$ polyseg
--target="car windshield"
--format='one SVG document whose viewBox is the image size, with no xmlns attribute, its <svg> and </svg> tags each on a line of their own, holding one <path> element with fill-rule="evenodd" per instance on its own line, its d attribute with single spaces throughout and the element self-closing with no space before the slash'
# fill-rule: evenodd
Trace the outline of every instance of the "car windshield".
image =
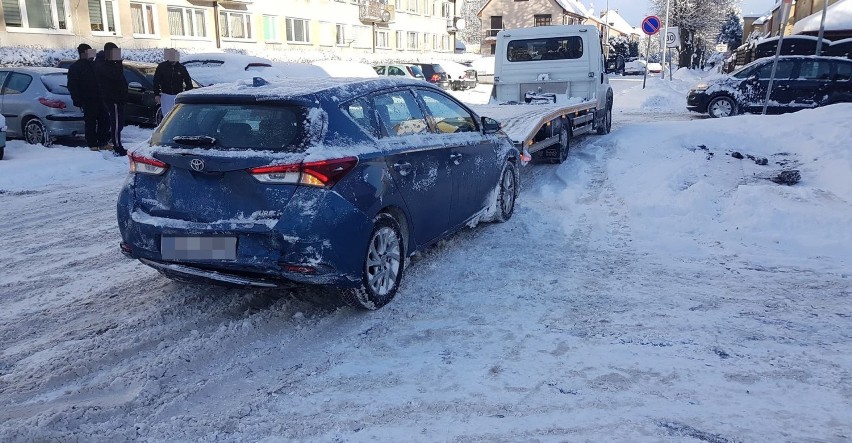
<svg viewBox="0 0 852 443">
<path fill-rule="evenodd" d="M 213 147 L 231 150 L 262 150 L 296 152 L 303 152 L 308 146 L 306 109 L 290 106 L 231 104 L 178 104 L 152 136 L 152 144 L 179 147 Z"/>
<path fill-rule="evenodd" d="M 53 93 L 63 95 L 71 95 L 67 87 L 67 77 L 66 73 L 55 73 L 53 74 L 46 74 L 41 77 L 41 79 L 47 90 Z"/>
</svg>

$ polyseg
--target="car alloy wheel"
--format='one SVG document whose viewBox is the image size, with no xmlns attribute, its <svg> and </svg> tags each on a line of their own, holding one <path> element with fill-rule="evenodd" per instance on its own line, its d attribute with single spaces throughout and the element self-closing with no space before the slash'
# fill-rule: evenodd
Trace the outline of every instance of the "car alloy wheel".
<svg viewBox="0 0 852 443">
<path fill-rule="evenodd" d="M 388 214 L 380 214 L 376 219 L 367 247 L 361 285 L 357 288 L 344 288 L 340 290 L 340 296 L 343 302 L 350 306 L 373 310 L 381 308 L 392 300 L 398 290 L 402 277 L 404 267 L 405 247 L 398 222 Z"/>
<path fill-rule="evenodd" d="M 29 144 L 41 144 L 44 146 L 50 146 L 50 138 L 47 133 L 46 129 L 41 121 L 35 117 L 26 122 L 24 129 L 24 135 L 25 141 Z"/>
<path fill-rule="evenodd" d="M 728 117 L 736 114 L 736 104 L 730 97 L 719 97 L 712 100 L 708 106 L 709 114 L 712 118 Z"/>
<path fill-rule="evenodd" d="M 504 222 L 508 220 L 512 217 L 514 210 L 516 198 L 518 194 L 518 179 L 517 168 L 513 162 L 507 161 L 504 167 L 498 187 L 497 194 L 497 213 L 495 219 L 498 222 Z"/>
</svg>

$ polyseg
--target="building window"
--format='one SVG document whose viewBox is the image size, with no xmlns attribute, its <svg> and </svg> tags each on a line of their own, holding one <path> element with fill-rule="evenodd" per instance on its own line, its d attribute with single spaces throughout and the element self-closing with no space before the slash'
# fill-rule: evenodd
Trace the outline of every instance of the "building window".
<svg viewBox="0 0 852 443">
<path fill-rule="evenodd" d="M 156 23 L 155 5 L 142 3 L 130 3 L 131 12 L 131 16 L 133 28 L 133 32 L 135 36 L 153 36 L 157 34 Z"/>
<path fill-rule="evenodd" d="M 91 31 L 96 32 L 113 34 L 117 34 L 117 19 L 116 15 L 117 11 L 115 0 L 88 0 Z M 33 2 L 29 1 L 28 5 Z"/>
<path fill-rule="evenodd" d="M 408 32 L 407 35 L 407 49 L 411 50 L 415 50 L 418 49 L 419 40 L 418 39 L 418 33 L 416 32 Z"/>
<path fill-rule="evenodd" d="M 405 36 L 404 31 L 396 31 L 395 36 L 395 45 L 397 49 L 401 50 L 405 49 Z"/>
<path fill-rule="evenodd" d="M 290 18 L 286 18 L 286 37 L 288 42 L 297 43 L 310 43 L 309 25 L 309 21 L 304 19 Z"/>
<path fill-rule="evenodd" d="M 444 35 L 446 36 L 442 36 L 441 47 L 442 50 L 449 50 L 450 46 L 450 40 L 449 36 Z"/>
<path fill-rule="evenodd" d="M 345 24 L 335 24 L 335 44 L 340 45 L 347 45 L 346 40 L 346 34 L 345 30 L 346 26 Z"/>
<path fill-rule="evenodd" d="M 419 11 L 419 5 L 420 1 L 418 0 L 409 0 L 408 3 L 408 9 L 407 7 L 408 12 L 413 13 L 418 13 Z"/>
<path fill-rule="evenodd" d="M 502 16 L 490 16 L 490 27 L 487 31 L 486 37 L 496 37 L 497 33 L 503 28 Z"/>
<path fill-rule="evenodd" d="M 264 34 L 264 40 L 270 42 L 276 42 L 280 40 L 279 36 L 278 21 L 278 16 L 265 15 L 263 16 Z"/>
<path fill-rule="evenodd" d="M 50 30 L 68 30 L 68 24 L 66 16 L 66 12 L 68 8 L 67 0 L 42 0 L 38 1 L 28 0 L 3 0 L 2 5 L 4 13 L 4 17 L 7 28 L 33 29 Z"/>
<path fill-rule="evenodd" d="M 386 49 L 390 47 L 389 40 L 389 31 L 376 31 L 375 38 L 376 43 L 376 47 L 379 48 Z"/>
<path fill-rule="evenodd" d="M 219 17 L 220 35 L 225 38 L 240 39 L 252 39 L 251 19 L 251 15 L 241 12 L 221 11 Z"/>
<path fill-rule="evenodd" d="M 395 10 L 398 11 L 402 11 L 405 9 L 403 0 L 395 0 Z"/>
<path fill-rule="evenodd" d="M 443 2 L 441 6 L 441 17 L 446 18 L 450 18 L 451 16 L 451 7 L 450 3 L 446 2 Z"/>
<path fill-rule="evenodd" d="M 169 31 L 173 36 L 194 37 L 207 37 L 206 29 L 205 10 L 203 9 L 178 7 L 169 7 L 168 10 Z"/>
<path fill-rule="evenodd" d="M 537 14 L 535 15 L 534 16 L 534 26 L 550 26 L 552 23 L 552 18 L 550 14 Z"/>
</svg>

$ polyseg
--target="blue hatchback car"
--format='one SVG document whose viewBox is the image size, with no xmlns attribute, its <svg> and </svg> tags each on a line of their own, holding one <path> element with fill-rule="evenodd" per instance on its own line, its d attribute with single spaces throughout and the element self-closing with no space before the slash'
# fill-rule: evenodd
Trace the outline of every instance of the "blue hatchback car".
<svg viewBox="0 0 852 443">
<path fill-rule="evenodd" d="M 181 94 L 173 111 L 153 133 L 150 144 L 130 154 L 130 176 L 117 201 L 122 252 L 177 280 L 203 280 L 226 285 L 272 287 L 301 283 L 333 286 L 348 305 L 377 310 L 392 299 L 400 286 L 406 257 L 462 228 L 480 221 L 505 221 L 511 217 L 518 191 L 518 152 L 494 120 L 479 116 L 442 90 L 418 80 L 337 78 L 270 84 L 259 78 L 252 83 L 216 85 Z"/>
</svg>

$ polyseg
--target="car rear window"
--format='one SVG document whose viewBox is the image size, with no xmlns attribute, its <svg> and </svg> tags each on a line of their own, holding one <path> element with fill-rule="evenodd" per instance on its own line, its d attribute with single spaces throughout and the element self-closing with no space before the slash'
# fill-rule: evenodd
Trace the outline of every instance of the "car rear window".
<svg viewBox="0 0 852 443">
<path fill-rule="evenodd" d="M 416 78 L 422 79 L 425 78 L 423 71 L 419 66 L 415 65 L 407 65 L 406 68 L 408 70 L 409 74 Z"/>
<path fill-rule="evenodd" d="M 284 105 L 210 104 L 178 104 L 151 137 L 153 144 L 181 147 L 193 147 L 197 146 L 233 150 L 262 150 L 292 152 L 303 152 L 309 146 L 307 112 L 304 108 Z"/>
<path fill-rule="evenodd" d="M 507 49 L 507 61 L 512 62 L 576 59 L 582 58 L 583 54 L 583 42 L 581 37 L 577 36 L 566 36 L 560 37 L 514 40 L 509 42 Z"/>
<path fill-rule="evenodd" d="M 62 95 L 71 95 L 67 87 L 67 73 L 57 73 L 55 74 L 46 74 L 41 77 L 43 83 L 49 92 Z"/>
</svg>

